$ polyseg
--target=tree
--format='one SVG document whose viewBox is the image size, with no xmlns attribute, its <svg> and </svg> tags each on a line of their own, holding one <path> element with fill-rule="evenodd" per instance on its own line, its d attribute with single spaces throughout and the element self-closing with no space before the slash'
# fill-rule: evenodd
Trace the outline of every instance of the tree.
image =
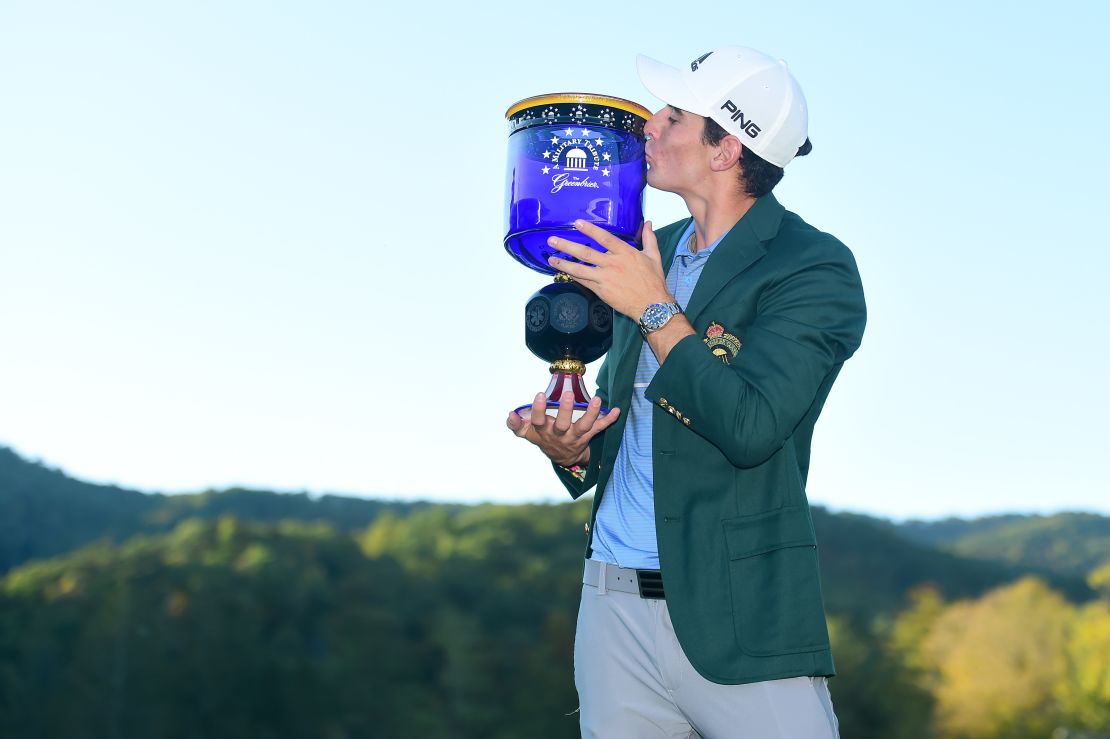
<svg viewBox="0 0 1110 739">
<path fill-rule="evenodd" d="M 991 592 L 979 600 L 953 603 L 940 615 L 923 644 L 923 654 L 936 672 L 937 725 L 953 737 L 1022 739 L 1048 736 L 1062 717 L 1054 695 L 1057 686 L 1064 681 L 1066 672 L 1065 647 L 1075 608 L 1037 579 L 1027 578 Z"/>
<path fill-rule="evenodd" d="M 1077 611 L 1070 630 L 1066 647 L 1067 678 L 1058 688 L 1057 694 L 1070 725 L 1089 731 L 1110 732 L 1110 565 L 1106 565 L 1092 572 L 1089 581 L 1092 587 L 1103 593 L 1104 599 L 1087 604 Z"/>
</svg>

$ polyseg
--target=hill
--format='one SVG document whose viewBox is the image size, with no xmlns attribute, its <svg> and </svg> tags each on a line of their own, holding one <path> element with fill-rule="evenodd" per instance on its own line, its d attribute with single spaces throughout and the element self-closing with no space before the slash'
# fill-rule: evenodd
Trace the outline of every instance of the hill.
<svg viewBox="0 0 1110 739">
<path fill-rule="evenodd" d="M 0 553 L 10 570 L 0 574 L 0 736 L 18 739 L 49 736 L 272 737 L 450 736 L 457 737 L 577 736 L 572 654 L 588 499 L 556 505 L 437 505 L 241 490 L 169 496 L 87 484 L 0 448 Z M 1060 554 L 1099 552 L 1102 518 L 1061 517 L 1054 527 L 1032 517 L 1010 516 L 984 520 L 905 524 L 813 508 L 838 675 L 832 688 L 844 736 L 920 739 L 957 736 L 938 729 L 966 690 L 954 690 L 960 676 L 974 674 L 976 685 L 994 684 L 1015 722 L 983 739 L 1035 739 L 1046 726 L 1110 727 L 1109 699 L 1086 677 L 1110 645 L 1110 612 L 1078 576 L 1027 564 L 1028 552 L 1007 562 L 997 544 L 1009 535 L 1027 542 L 1059 535 Z M 1056 713 L 1013 703 L 1009 685 L 959 665 L 979 664 L 984 643 L 1051 688 Z M 1052 661 L 1029 656 L 1047 643 L 1082 667 L 1070 682 L 1051 672 Z M 983 557 L 966 557 L 953 550 L 982 535 Z M 1012 730 L 1040 716 L 1035 733 Z"/>
<path fill-rule="evenodd" d="M 1052 515 L 1005 515 L 971 519 L 950 518 L 938 521 L 910 521 L 897 526 L 901 535 L 911 540 L 969 558 L 1002 562 L 1034 571 L 1049 572 L 1072 577 L 1083 577 L 1101 565 L 1110 563 L 1110 517 L 1080 512 L 1066 512 Z"/>
<path fill-rule="evenodd" d="M 910 540 L 900 535 L 898 527 L 887 521 L 866 516 L 844 513 L 831 513 L 819 507 L 813 507 L 814 526 L 818 537 L 824 594 L 828 611 L 863 616 L 894 611 L 903 607 L 907 593 L 921 585 L 932 584 L 948 600 L 973 597 L 1026 575 L 1036 575 L 1073 600 L 1084 601 L 1094 597 L 1083 576 L 1075 576 L 1009 562 L 965 557 Z"/>
<path fill-rule="evenodd" d="M 137 535 L 167 532 L 189 517 L 212 521 L 225 513 L 260 523 L 293 520 L 329 523 L 342 532 L 364 528 L 384 512 L 406 514 L 429 505 L 422 503 L 370 500 L 335 495 L 312 497 L 304 493 L 282 493 L 242 489 L 175 495 L 149 494 L 113 486 L 91 484 L 70 477 L 62 471 L 23 458 L 10 449 L 0 446 L 0 575 L 23 562 L 55 556 L 102 539 L 119 543 Z"/>
<path fill-rule="evenodd" d="M 0 574 L 26 561 L 56 556 L 96 541 L 123 542 L 135 536 L 166 533 L 187 519 L 213 520 L 226 515 L 257 523 L 293 520 L 326 523 L 343 533 L 362 530 L 386 514 L 398 518 L 433 509 L 446 518 L 465 515 L 470 506 L 370 500 L 331 495 L 314 498 L 305 494 L 236 489 L 179 495 L 147 494 L 115 487 L 88 484 L 0 447 Z M 924 536 L 904 536 L 902 528 L 880 518 L 831 512 L 815 507 L 813 512 L 824 576 L 826 600 L 831 611 L 862 615 L 896 610 L 902 605 L 907 592 L 920 584 L 931 583 L 947 598 L 969 597 L 1032 572 L 1074 600 L 1083 600 L 1092 596 L 1081 576 L 1017 562 L 964 557 L 932 547 Z M 581 524 L 589 514 L 585 512 L 569 534 L 582 547 Z M 1067 540 L 1067 545 L 1077 549 L 1080 544 Z"/>
<path fill-rule="evenodd" d="M 49 737 L 326 737 L 411 736 L 516 738 L 521 736 L 572 737 L 577 735 L 571 654 L 578 583 L 568 559 L 576 558 L 580 537 L 570 537 L 581 511 L 569 506 L 478 506 L 453 514 L 439 507 L 399 519 L 386 515 L 358 538 L 324 523 L 251 524 L 232 517 L 186 521 L 167 534 L 137 537 L 122 546 L 95 544 L 63 556 L 17 567 L 0 580 L 0 736 L 10 739 Z"/>
</svg>

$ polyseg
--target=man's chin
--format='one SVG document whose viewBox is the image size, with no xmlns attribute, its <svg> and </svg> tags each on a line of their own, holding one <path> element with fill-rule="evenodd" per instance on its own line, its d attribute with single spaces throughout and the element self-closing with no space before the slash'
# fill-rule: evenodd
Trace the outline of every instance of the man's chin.
<svg viewBox="0 0 1110 739">
<path fill-rule="evenodd" d="M 653 170 L 649 169 L 645 179 L 647 185 L 652 188 L 660 191 L 669 192 L 674 192 L 672 188 L 667 187 L 664 183 L 659 181 L 659 178 L 653 176 Z"/>
</svg>

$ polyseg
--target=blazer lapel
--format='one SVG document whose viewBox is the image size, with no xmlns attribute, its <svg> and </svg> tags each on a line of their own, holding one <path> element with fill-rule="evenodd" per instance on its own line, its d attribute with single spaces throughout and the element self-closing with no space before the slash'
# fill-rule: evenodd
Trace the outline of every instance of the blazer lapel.
<svg viewBox="0 0 1110 739">
<path fill-rule="evenodd" d="M 698 316 L 719 292 L 740 273 L 757 261 L 766 253 L 764 242 L 774 238 L 778 231 L 785 210 L 770 193 L 760 198 L 731 229 L 713 251 L 699 279 L 685 311 L 688 320 L 693 324 Z"/>
<path fill-rule="evenodd" d="M 785 210 L 770 193 L 759 199 L 728 233 L 713 251 L 692 295 L 685 312 L 691 323 L 728 282 L 766 253 L 763 243 L 776 235 Z M 614 378 L 609 399 L 611 404 L 626 404 L 631 395 L 635 366 L 643 342 L 636 322 L 624 316 L 614 315 L 613 342 L 608 356 L 616 362 L 609 377 Z M 673 230 L 671 236 L 659 245 L 662 264 L 665 274 L 669 273 L 679 242 L 689 223 L 689 218 Z"/>
<path fill-rule="evenodd" d="M 663 243 L 659 244 L 662 265 L 664 269 L 665 276 L 668 274 L 680 241 L 682 236 L 690 225 L 692 218 L 688 218 L 673 230 L 672 235 Z"/>
</svg>

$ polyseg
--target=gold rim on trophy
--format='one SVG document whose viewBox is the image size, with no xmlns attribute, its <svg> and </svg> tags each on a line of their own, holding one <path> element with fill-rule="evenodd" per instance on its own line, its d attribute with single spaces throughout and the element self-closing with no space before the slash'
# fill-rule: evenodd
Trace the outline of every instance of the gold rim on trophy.
<svg viewBox="0 0 1110 739">
<path fill-rule="evenodd" d="M 505 117 L 510 118 L 522 110 L 542 105 L 548 105 L 574 103 L 589 105 L 602 105 L 616 108 L 643 118 L 646 122 L 653 114 L 644 107 L 636 103 L 625 99 L 612 96 L 591 93 L 561 92 L 530 97 L 513 104 L 506 112 Z"/>
<path fill-rule="evenodd" d="M 549 370 L 552 375 L 558 372 L 568 372 L 580 375 L 584 375 L 586 368 L 584 363 L 578 359 L 568 358 L 562 358 L 554 361 L 550 366 Z"/>
</svg>

